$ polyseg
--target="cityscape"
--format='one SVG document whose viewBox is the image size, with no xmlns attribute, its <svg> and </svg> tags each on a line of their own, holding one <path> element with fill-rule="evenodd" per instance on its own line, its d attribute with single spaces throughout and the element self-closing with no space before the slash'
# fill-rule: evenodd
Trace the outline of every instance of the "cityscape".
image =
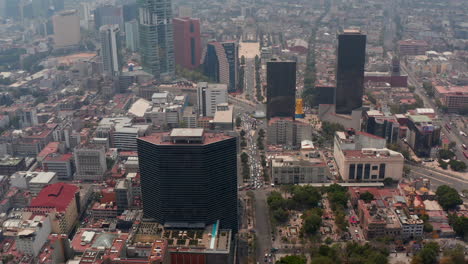
<svg viewBox="0 0 468 264">
<path fill-rule="evenodd" d="M 468 260 L 468 9 L 467 0 L 297 0 L 291 1 L 269 0 L 0 0 L 0 264 L 467 264 Z"/>
</svg>

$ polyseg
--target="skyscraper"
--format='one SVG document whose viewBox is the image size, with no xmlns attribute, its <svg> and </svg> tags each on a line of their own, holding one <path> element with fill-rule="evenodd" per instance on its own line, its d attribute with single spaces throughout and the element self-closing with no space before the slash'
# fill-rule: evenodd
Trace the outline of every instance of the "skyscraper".
<svg viewBox="0 0 468 264">
<path fill-rule="evenodd" d="M 81 38 L 80 25 L 79 17 L 76 10 L 66 10 L 68 11 L 63 11 L 54 16 L 53 19 L 54 36 L 55 48 L 61 49 L 62 48 L 69 48 L 79 46 Z"/>
<path fill-rule="evenodd" d="M 366 35 L 362 34 L 359 30 L 344 30 L 344 32 L 338 36 L 337 64 L 336 77 L 336 113 L 341 114 L 350 114 L 354 110 L 362 107 L 362 99 L 364 87 L 364 70 L 366 50 Z"/>
<path fill-rule="evenodd" d="M 121 47 L 121 41 L 120 30 L 118 25 L 105 25 L 100 28 L 101 54 L 103 64 L 103 68 L 104 72 L 110 75 L 114 76 L 118 75 L 121 69 L 122 62 Z"/>
<path fill-rule="evenodd" d="M 118 27 L 123 30 L 124 25 L 123 6 L 104 5 L 96 8 L 94 12 L 94 17 L 96 29 L 100 29 L 102 26 L 107 25 L 112 25 L 116 24 L 120 26 Z"/>
<path fill-rule="evenodd" d="M 204 58 L 203 67 L 205 75 L 216 82 L 226 84 L 228 85 L 228 92 L 236 92 L 237 84 L 238 53 L 238 46 L 236 42 L 232 41 L 227 42 L 211 42 L 207 44 L 207 48 L 202 56 Z"/>
<path fill-rule="evenodd" d="M 206 82 L 200 82 L 197 86 L 197 91 L 198 111 L 199 115 L 204 116 L 213 117 L 215 114 L 218 103 L 219 104 L 228 102 L 228 98 L 227 87 L 225 84 L 209 84 Z"/>
<path fill-rule="evenodd" d="M 279 61 L 275 59 L 267 62 L 267 118 L 269 119 L 273 117 L 286 117 L 295 118 L 295 104 L 296 82 L 296 62 L 290 61 Z"/>
<path fill-rule="evenodd" d="M 206 132 L 202 129 L 174 129 L 170 132 L 155 133 L 150 136 L 138 139 L 138 148 L 144 218 L 152 219 L 169 227 L 185 228 L 190 227 L 202 227 L 213 224 L 219 219 L 221 228 L 232 229 L 235 234 L 238 230 L 237 197 L 237 138 L 223 134 Z"/>
<path fill-rule="evenodd" d="M 125 32 L 126 48 L 131 50 L 133 52 L 137 51 L 139 47 L 139 38 L 138 27 L 138 23 L 136 20 L 132 20 L 125 23 Z"/>
<path fill-rule="evenodd" d="M 196 68 L 200 65 L 201 55 L 200 23 L 199 19 L 187 18 L 174 18 L 173 22 L 174 24 L 174 44 L 175 60 L 176 64 L 181 66 L 185 68 L 192 69 Z"/>
<path fill-rule="evenodd" d="M 173 77 L 175 73 L 175 63 L 174 58 L 173 35 L 171 0 L 138 0 L 139 10 L 139 24 L 140 46 L 140 51 L 142 59 L 142 65 L 144 70 L 152 74 L 157 78 L 169 79 Z"/>
</svg>

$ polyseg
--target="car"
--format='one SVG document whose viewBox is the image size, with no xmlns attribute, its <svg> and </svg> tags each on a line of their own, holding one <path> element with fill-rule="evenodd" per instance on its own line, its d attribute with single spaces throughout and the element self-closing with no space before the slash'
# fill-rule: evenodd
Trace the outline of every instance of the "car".
<svg viewBox="0 0 468 264">
<path fill-rule="evenodd" d="M 357 228 L 355 231 L 356 235 L 358 232 Z"/>
</svg>

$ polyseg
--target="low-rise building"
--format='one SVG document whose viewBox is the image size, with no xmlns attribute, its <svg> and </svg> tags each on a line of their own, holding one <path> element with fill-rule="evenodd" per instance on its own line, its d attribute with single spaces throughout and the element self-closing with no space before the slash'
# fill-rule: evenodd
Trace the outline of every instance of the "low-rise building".
<svg viewBox="0 0 468 264">
<path fill-rule="evenodd" d="M 8 237 L 14 237 L 17 250 L 22 253 L 29 256 L 36 257 L 40 253 L 42 248 L 46 242 L 51 232 L 51 222 L 50 215 L 46 214 L 38 214 L 26 211 L 14 211 L 9 216 L 10 218 L 3 223 L 3 236 Z"/>
<path fill-rule="evenodd" d="M 358 209 L 360 221 L 363 231 L 365 238 L 369 240 L 380 237 L 388 236 L 397 238 L 401 237 L 402 231 L 402 227 L 397 217 L 394 213 L 388 206 L 385 201 L 381 200 L 376 200 L 366 203 L 362 200 L 358 200 Z"/>
<path fill-rule="evenodd" d="M 110 218 L 116 218 L 118 214 L 117 206 L 113 203 L 100 203 L 96 202 L 92 207 L 91 210 L 91 214 L 94 218 L 98 219 L 101 218 L 105 219 Z"/>
<path fill-rule="evenodd" d="M 468 108 L 468 86 L 440 86 L 438 85 L 434 87 L 434 91 L 435 97 L 439 99 L 442 104 L 447 107 L 448 112 L 455 113 L 463 109 Z"/>
<path fill-rule="evenodd" d="M 18 171 L 22 171 L 26 169 L 26 165 L 25 158 L 21 157 L 5 157 L 1 159 L 0 160 L 0 175 L 5 175 L 9 176 Z"/>
<path fill-rule="evenodd" d="M 52 232 L 59 234 L 69 234 L 74 227 L 78 218 L 79 209 L 78 204 L 80 200 L 78 187 L 74 185 L 63 183 L 55 183 L 46 187 L 39 193 L 37 197 L 32 200 L 28 209 L 30 212 L 49 212 L 52 216 Z"/>
<path fill-rule="evenodd" d="M 404 158 L 401 153 L 385 148 L 386 140 L 382 138 L 363 132 L 354 133 L 336 132 L 334 144 L 334 157 L 341 176 L 344 181 L 357 182 L 375 182 L 382 181 L 386 178 L 391 178 L 398 181 L 403 177 Z"/>
<path fill-rule="evenodd" d="M 76 168 L 76 172 L 75 179 L 80 180 L 98 181 L 102 180 L 107 168 L 105 150 L 104 146 L 89 145 L 87 146 L 82 146 L 75 148 L 74 153 L 75 164 Z"/>
<path fill-rule="evenodd" d="M 430 157 L 434 152 L 431 150 L 438 145 L 440 140 L 441 127 L 435 124 L 434 123 L 431 118 L 425 115 L 409 115 L 408 118 L 407 128 L 408 126 L 407 135 L 407 142 L 417 156 L 422 157 Z"/>
<path fill-rule="evenodd" d="M 34 197 L 46 186 L 50 184 L 56 183 L 58 179 L 56 172 L 36 172 L 24 171 L 20 171 L 13 174 L 10 178 L 11 186 L 14 187 L 25 190 L 29 190 Z"/>
<path fill-rule="evenodd" d="M 275 145 L 296 146 L 300 145 L 303 140 L 312 140 L 312 126 L 309 124 L 302 121 L 293 120 L 292 118 L 284 117 L 274 117 L 269 120 L 268 124 L 267 135 L 267 143 L 270 145 Z"/>
<path fill-rule="evenodd" d="M 73 154 L 68 153 L 66 154 L 55 154 L 49 155 L 43 160 L 42 165 L 43 170 L 47 172 L 53 172 L 57 173 L 58 179 L 61 180 L 71 180 L 73 177 L 74 169 L 72 161 L 73 161 Z"/>
<path fill-rule="evenodd" d="M 280 155 L 282 156 L 277 156 L 271 159 L 271 176 L 274 184 L 293 184 L 316 183 L 323 183 L 328 181 L 327 177 L 329 174 L 328 168 L 325 162 L 319 158 L 311 158 L 299 155 Z"/>
</svg>

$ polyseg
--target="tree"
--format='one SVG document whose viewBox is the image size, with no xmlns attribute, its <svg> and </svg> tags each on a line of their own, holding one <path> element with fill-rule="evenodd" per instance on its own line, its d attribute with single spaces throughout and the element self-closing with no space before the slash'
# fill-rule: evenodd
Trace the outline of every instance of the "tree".
<svg viewBox="0 0 468 264">
<path fill-rule="evenodd" d="M 449 223 L 452 227 L 458 236 L 462 237 L 466 241 L 468 241 L 468 218 L 464 216 L 458 216 L 454 213 L 455 214 L 449 214 Z"/>
<path fill-rule="evenodd" d="M 394 181 L 392 178 L 385 178 L 383 182 L 385 186 L 389 186 L 393 185 Z"/>
<path fill-rule="evenodd" d="M 267 199 L 267 203 L 272 211 L 276 210 L 280 208 L 285 209 L 286 207 L 286 201 L 279 192 L 274 191 L 272 192 L 271 192 Z"/>
<path fill-rule="evenodd" d="M 456 142 L 453 142 L 453 141 L 449 143 L 448 148 L 450 149 L 454 149 L 456 146 Z"/>
<path fill-rule="evenodd" d="M 243 130 L 240 131 L 240 135 L 243 139 L 244 138 L 246 134 L 247 133 Z"/>
<path fill-rule="evenodd" d="M 272 213 L 273 218 L 280 223 L 284 223 L 288 220 L 289 216 L 289 215 L 288 211 L 287 211 L 282 208 L 275 209 Z"/>
<path fill-rule="evenodd" d="M 247 163 L 249 159 L 249 157 L 247 153 L 243 152 L 242 151 L 241 158 L 241 162 L 243 163 Z"/>
<path fill-rule="evenodd" d="M 302 256 L 294 255 L 289 255 L 291 256 L 286 256 L 281 258 L 280 260 L 275 263 L 278 264 L 306 264 L 307 262 L 307 261 L 306 257 L 301 255 Z"/>
<path fill-rule="evenodd" d="M 439 167 L 440 167 L 445 170 L 448 169 L 448 163 L 442 160 L 443 159 L 438 159 Z"/>
<path fill-rule="evenodd" d="M 450 209 L 454 209 L 458 206 L 456 205 L 461 205 L 463 202 L 457 190 L 446 185 L 443 185 L 438 187 L 436 191 L 437 199 L 437 200 L 442 207 L 446 210 Z"/>
<path fill-rule="evenodd" d="M 294 186 L 294 188 L 292 192 L 292 200 L 294 204 L 295 209 L 309 209 L 317 206 L 319 201 L 321 200 L 321 196 L 317 188 L 310 186 Z"/>
<path fill-rule="evenodd" d="M 343 131 L 345 130 L 343 125 L 336 123 L 332 123 L 325 121 L 323 122 L 322 123 L 322 131 L 324 134 L 325 138 L 329 140 L 333 138 L 336 131 Z"/>
<path fill-rule="evenodd" d="M 262 129 L 260 129 L 258 133 L 259 137 L 264 137 L 265 135 L 265 131 Z"/>
<path fill-rule="evenodd" d="M 238 129 L 241 125 L 242 121 L 240 117 L 237 117 L 235 123 L 236 123 L 236 127 L 238 127 Z M 245 130 L 244 133 L 245 135 Z"/>
<path fill-rule="evenodd" d="M 446 160 L 449 159 L 453 159 L 451 158 L 455 157 L 455 153 L 453 153 L 453 152 L 449 150 L 442 149 L 440 150 L 439 150 L 438 154 L 439 158 Z"/>
<path fill-rule="evenodd" d="M 429 233 L 433 232 L 433 227 L 430 223 L 426 222 L 425 222 L 423 227 L 423 231 Z"/>
<path fill-rule="evenodd" d="M 467 166 L 464 162 L 456 160 L 452 160 L 448 163 L 450 164 L 450 168 L 455 171 L 461 172 L 466 170 Z"/>
<path fill-rule="evenodd" d="M 374 195 L 368 191 L 365 192 L 360 194 L 360 198 L 362 201 L 363 199 L 365 203 L 368 203 L 372 201 L 373 199 L 374 201 Z"/>
<path fill-rule="evenodd" d="M 454 248 L 445 250 L 444 253 L 444 257 L 445 258 L 441 259 L 440 263 L 455 264 L 466 264 L 464 254 L 464 247 L 459 244 L 457 244 Z"/>
<path fill-rule="evenodd" d="M 307 235 L 312 235 L 316 233 L 320 228 L 322 221 L 320 216 L 314 213 L 309 213 L 311 214 L 306 215 L 304 219 L 304 222 L 302 228 L 303 233 Z"/>
<path fill-rule="evenodd" d="M 439 252 L 439 246 L 437 242 L 429 242 L 419 251 L 417 255 L 413 258 L 412 263 L 433 264 L 437 263 L 437 259 Z"/>
<path fill-rule="evenodd" d="M 241 147 L 244 148 L 248 145 L 247 144 L 245 140 L 242 140 L 241 143 Z"/>
</svg>

